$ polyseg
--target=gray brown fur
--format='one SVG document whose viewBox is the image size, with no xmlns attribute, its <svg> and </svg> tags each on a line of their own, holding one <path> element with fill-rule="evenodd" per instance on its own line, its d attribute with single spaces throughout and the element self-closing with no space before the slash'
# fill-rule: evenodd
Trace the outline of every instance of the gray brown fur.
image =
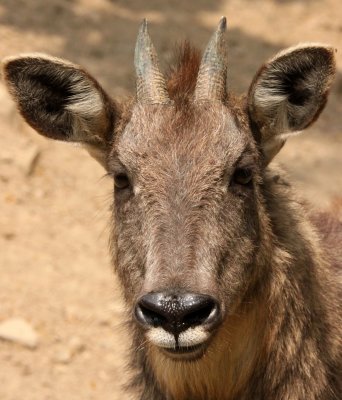
<svg viewBox="0 0 342 400">
<path fill-rule="evenodd" d="M 338 400 L 341 395 L 341 344 L 342 328 L 340 297 L 342 224 L 322 214 L 310 214 L 294 193 L 283 172 L 269 164 L 291 132 L 309 125 L 319 114 L 324 106 L 334 72 L 333 52 L 331 48 L 315 45 L 302 46 L 296 50 L 296 67 L 291 60 L 292 49 L 272 60 L 261 69 L 252 83 L 249 95 L 238 99 L 227 91 L 222 101 L 195 103 L 193 98 L 200 61 L 199 53 L 186 46 L 181 52 L 180 60 L 168 79 L 168 93 L 174 104 L 144 104 L 131 101 L 121 105 L 112 102 L 96 82 L 76 66 L 51 59 L 42 74 L 42 62 L 40 56 L 10 58 L 3 63 L 5 80 L 24 117 L 39 133 L 56 139 L 78 141 L 90 149 L 114 178 L 126 173 L 132 183 L 127 189 L 114 191 L 112 246 L 113 260 L 128 308 L 132 313 L 128 316 L 132 337 L 132 370 L 136 374 L 129 389 L 139 400 Z M 142 293 L 170 288 L 213 295 L 220 300 L 224 311 L 223 323 L 212 333 L 207 350 L 201 358 L 189 361 L 169 358 L 146 340 L 144 331 L 133 319 L 133 309 Z M 282 94 L 284 114 L 274 116 L 273 104 L 265 114 L 253 99 L 257 85 L 283 57 L 278 77 L 281 81 L 272 83 L 270 96 Z M 71 97 L 68 76 L 63 73 L 70 70 L 81 80 L 91 82 L 90 89 L 102 102 L 102 110 L 90 118 L 67 105 L 80 99 L 84 93 L 75 86 Z M 232 178 L 237 168 L 248 168 L 254 177 L 248 186 L 238 185 Z M 282 84 L 282 77 L 295 68 L 295 82 Z M 48 88 L 41 77 L 46 75 L 50 77 Z M 66 89 L 60 89 L 62 73 Z M 36 93 L 34 102 L 29 94 Z M 75 134 L 75 119 L 79 127 Z M 294 118 L 299 110 L 301 118 Z"/>
</svg>

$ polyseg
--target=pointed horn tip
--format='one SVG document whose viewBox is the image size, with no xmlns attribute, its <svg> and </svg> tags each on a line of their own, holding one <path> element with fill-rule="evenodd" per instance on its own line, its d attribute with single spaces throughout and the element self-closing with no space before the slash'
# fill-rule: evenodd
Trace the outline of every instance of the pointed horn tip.
<svg viewBox="0 0 342 400">
<path fill-rule="evenodd" d="M 140 27 L 141 31 L 145 33 L 146 32 L 147 32 L 148 23 L 146 18 L 144 18 L 141 23 Z"/>
<path fill-rule="evenodd" d="M 222 16 L 219 23 L 218 30 L 221 31 L 225 31 L 226 29 L 227 24 L 227 20 L 225 16 Z"/>
</svg>

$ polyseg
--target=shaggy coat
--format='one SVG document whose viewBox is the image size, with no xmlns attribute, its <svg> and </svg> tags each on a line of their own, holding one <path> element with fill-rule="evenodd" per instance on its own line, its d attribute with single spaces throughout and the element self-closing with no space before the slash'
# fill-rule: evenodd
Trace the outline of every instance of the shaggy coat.
<svg viewBox="0 0 342 400">
<path fill-rule="evenodd" d="M 114 265 L 120 281 L 128 310 L 129 328 L 132 337 L 131 370 L 134 376 L 129 388 L 137 400 L 338 400 L 341 395 L 341 345 L 342 329 L 340 295 L 342 224 L 329 215 L 314 213 L 295 195 L 284 173 L 270 163 L 289 135 L 310 125 L 323 109 L 334 73 L 333 48 L 314 44 L 304 45 L 284 51 L 265 64 L 255 76 L 248 94 L 237 98 L 221 84 L 220 100 L 203 101 L 203 81 L 199 86 L 197 78 L 201 63 L 201 54 L 186 44 L 179 51 L 178 60 L 170 72 L 161 96 L 163 102 L 147 103 L 134 98 L 121 104 L 114 102 L 88 73 L 74 64 L 40 54 L 24 55 L 6 59 L 3 64 L 4 79 L 23 117 L 40 133 L 50 138 L 81 143 L 107 170 L 114 180 L 113 224 L 111 246 Z M 152 293 L 163 293 L 171 290 L 175 293 L 198 293 L 212 296 L 218 305 L 220 314 L 215 326 L 192 326 L 175 338 L 158 324 L 147 326 L 137 322 L 134 312 L 142 296 Z M 139 70 L 139 90 L 146 91 L 143 71 Z M 199 344 L 201 351 L 192 353 L 183 350 Z M 176 340 L 175 348 L 179 353 L 169 353 L 168 348 Z M 201 101 L 195 101 L 197 87 L 201 87 Z"/>
</svg>

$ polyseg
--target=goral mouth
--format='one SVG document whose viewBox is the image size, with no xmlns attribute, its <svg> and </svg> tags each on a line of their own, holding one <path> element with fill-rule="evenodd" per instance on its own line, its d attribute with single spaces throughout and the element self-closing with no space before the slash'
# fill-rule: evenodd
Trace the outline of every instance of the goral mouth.
<svg viewBox="0 0 342 400">
<path fill-rule="evenodd" d="M 200 358 L 204 353 L 207 346 L 206 343 L 202 343 L 197 345 L 189 346 L 177 346 L 173 348 L 161 348 L 162 351 L 169 356 L 173 358 L 180 358 L 186 360 L 192 360 Z"/>
</svg>

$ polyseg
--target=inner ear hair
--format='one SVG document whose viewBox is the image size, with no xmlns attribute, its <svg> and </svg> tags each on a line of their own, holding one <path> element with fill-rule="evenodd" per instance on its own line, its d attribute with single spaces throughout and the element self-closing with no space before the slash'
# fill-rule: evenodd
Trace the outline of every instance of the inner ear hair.
<svg viewBox="0 0 342 400">
<path fill-rule="evenodd" d="M 256 75 L 250 87 L 248 98 L 248 110 L 253 124 L 259 132 L 260 142 L 265 151 L 269 151 L 274 155 L 280 150 L 285 139 L 299 131 L 305 129 L 317 119 L 326 104 L 329 90 L 334 77 L 336 68 L 334 55 L 335 49 L 330 46 L 313 43 L 309 43 L 290 48 L 279 53 L 262 67 Z"/>
<path fill-rule="evenodd" d="M 17 105 L 20 112 L 26 121 L 41 134 L 50 138 L 65 141 L 78 142 L 86 146 L 92 146 L 96 148 L 96 153 L 102 150 L 112 134 L 114 119 L 114 104 L 95 79 L 82 68 L 70 62 L 43 54 L 35 53 L 6 58 L 2 64 L 3 76 L 6 84 Z"/>
</svg>

